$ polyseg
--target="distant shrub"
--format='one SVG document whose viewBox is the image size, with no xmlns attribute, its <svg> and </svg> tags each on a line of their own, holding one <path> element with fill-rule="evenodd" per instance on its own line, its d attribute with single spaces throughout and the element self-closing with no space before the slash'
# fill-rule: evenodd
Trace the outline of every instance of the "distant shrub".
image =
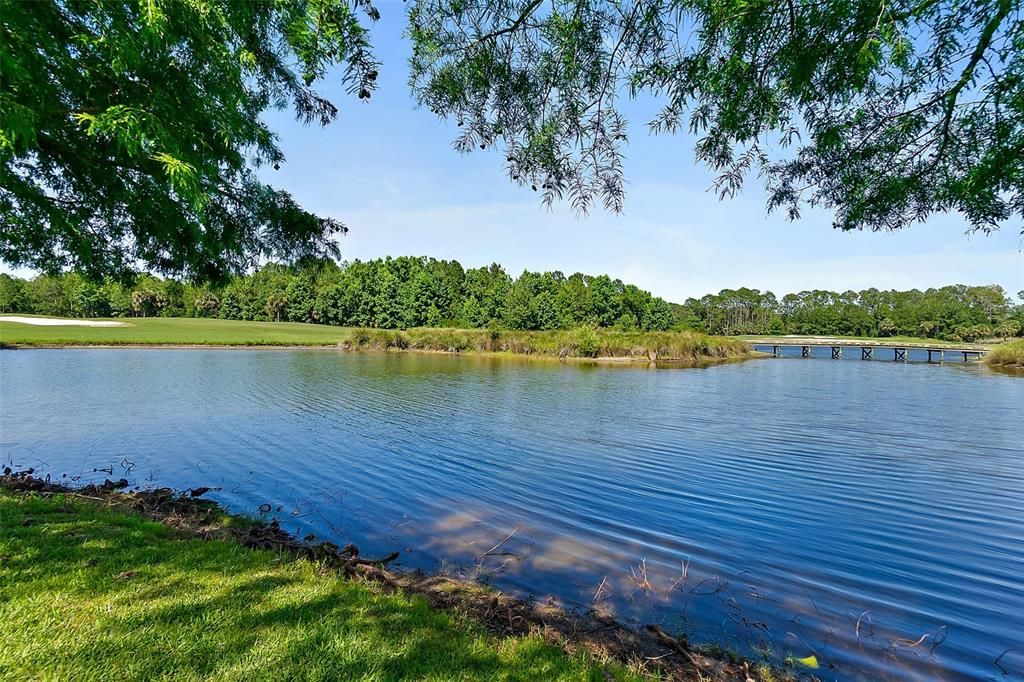
<svg viewBox="0 0 1024 682">
<path fill-rule="evenodd" d="M 577 354 L 582 357 L 597 357 L 600 347 L 600 340 L 595 329 L 591 327 L 582 327 L 577 329 L 573 332 Z"/>
</svg>

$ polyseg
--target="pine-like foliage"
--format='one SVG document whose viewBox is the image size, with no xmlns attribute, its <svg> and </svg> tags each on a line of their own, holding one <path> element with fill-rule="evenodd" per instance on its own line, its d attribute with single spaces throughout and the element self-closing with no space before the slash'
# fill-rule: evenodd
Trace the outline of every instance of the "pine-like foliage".
<svg viewBox="0 0 1024 682">
<path fill-rule="evenodd" d="M 546 203 L 567 196 L 578 211 L 586 211 L 596 198 L 618 211 L 623 201 L 622 159 L 627 127 L 619 108 L 623 97 L 653 98 L 661 107 L 648 126 L 654 133 L 688 130 L 697 137 L 696 156 L 716 173 L 719 194 L 732 196 L 752 174 L 765 182 L 769 209 L 784 209 L 794 219 L 808 203 L 833 209 L 837 229 L 899 229 L 936 212 L 959 211 L 975 230 L 988 231 L 1024 216 L 1024 13 L 1018 0 L 413 0 L 409 14 L 413 43 L 412 84 L 422 104 L 460 124 L 459 150 L 504 145 L 511 180 L 542 190 Z"/>
</svg>

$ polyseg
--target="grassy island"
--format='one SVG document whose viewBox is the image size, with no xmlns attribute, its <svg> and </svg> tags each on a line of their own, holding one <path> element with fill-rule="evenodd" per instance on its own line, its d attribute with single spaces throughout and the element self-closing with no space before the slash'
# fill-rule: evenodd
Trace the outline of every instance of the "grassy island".
<svg viewBox="0 0 1024 682">
<path fill-rule="evenodd" d="M 339 347 L 352 350 L 411 350 L 449 352 L 498 352 L 537 356 L 678 361 L 688 363 L 750 356 L 750 346 L 743 341 L 691 332 L 628 332 L 584 327 L 570 330 L 518 331 L 491 329 L 419 328 L 405 330 L 369 329 L 285 322 L 247 322 L 231 320 L 157 317 L 108 320 L 122 323 L 112 327 L 46 326 L 0 321 L 0 343 L 11 346 L 57 346 L 160 345 L 183 346 L 280 346 Z"/>
</svg>

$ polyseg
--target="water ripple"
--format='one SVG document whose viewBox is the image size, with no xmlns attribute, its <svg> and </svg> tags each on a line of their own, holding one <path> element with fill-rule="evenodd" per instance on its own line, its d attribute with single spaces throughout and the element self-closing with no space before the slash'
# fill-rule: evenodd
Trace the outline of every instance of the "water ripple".
<svg viewBox="0 0 1024 682">
<path fill-rule="evenodd" d="M 487 358 L 313 352 L 48 350 L 0 352 L 0 456 L 15 464 L 45 465 L 51 473 L 103 478 L 95 469 L 131 459 L 137 482 L 173 486 L 222 485 L 221 501 L 250 513 L 268 501 L 287 528 L 365 545 L 370 552 L 401 549 L 407 567 L 462 567 L 503 587 L 585 608 L 595 606 L 637 623 L 656 620 L 701 640 L 714 639 L 772 660 L 815 652 L 836 679 L 998 679 L 1003 673 L 992 663 L 1005 648 L 1021 644 L 1024 617 L 1024 381 L 978 367 L 786 359 L 695 370 L 608 368 Z M 507 546 L 519 559 L 499 561 L 479 554 L 519 527 Z M 925 645 L 906 646 L 925 634 Z"/>
</svg>

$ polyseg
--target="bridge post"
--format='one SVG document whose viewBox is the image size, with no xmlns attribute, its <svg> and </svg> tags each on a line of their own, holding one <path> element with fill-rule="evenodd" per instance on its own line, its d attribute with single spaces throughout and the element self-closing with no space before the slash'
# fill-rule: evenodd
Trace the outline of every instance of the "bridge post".
<svg viewBox="0 0 1024 682">
<path fill-rule="evenodd" d="M 964 362 L 967 362 L 968 360 L 968 351 L 963 351 L 963 358 Z"/>
<path fill-rule="evenodd" d="M 832 359 L 841 359 L 842 353 L 842 346 L 832 346 L 831 351 Z"/>
<path fill-rule="evenodd" d="M 862 355 L 862 360 L 872 360 L 872 347 L 861 347 Z"/>
<path fill-rule="evenodd" d="M 773 345 L 773 357 L 779 357 L 780 355 L 780 346 L 777 345 Z"/>
<path fill-rule="evenodd" d="M 906 349 L 894 348 L 894 361 L 900 361 L 907 362 L 906 353 Z"/>
<path fill-rule="evenodd" d="M 801 349 L 801 357 L 806 358 L 810 357 L 810 347 L 808 346 L 802 346 Z"/>
</svg>

